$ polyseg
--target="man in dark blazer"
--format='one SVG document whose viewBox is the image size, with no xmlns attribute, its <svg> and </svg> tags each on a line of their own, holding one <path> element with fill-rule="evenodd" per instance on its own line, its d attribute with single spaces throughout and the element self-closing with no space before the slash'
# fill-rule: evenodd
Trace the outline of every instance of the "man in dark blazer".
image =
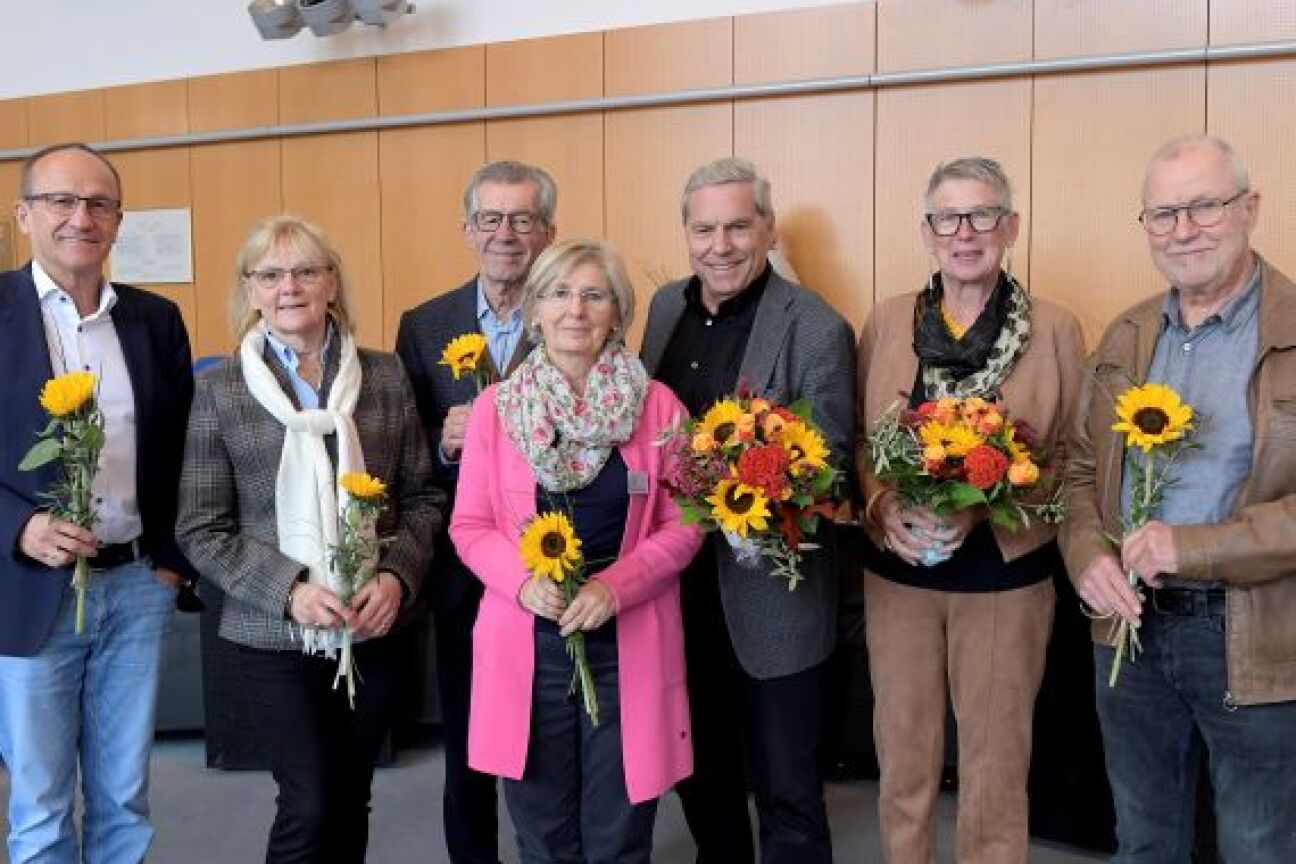
<svg viewBox="0 0 1296 864">
<path fill-rule="evenodd" d="M 511 371 L 531 349 L 520 310 L 522 288 L 534 259 L 553 241 L 557 191 L 551 176 L 538 167 L 506 161 L 487 164 L 474 173 L 464 193 L 464 233 L 479 263 L 479 273 L 463 285 L 407 311 L 401 319 L 395 348 L 409 373 L 434 459 L 438 481 L 450 498 L 445 512 L 451 512 L 470 405 L 477 391 L 471 374 L 455 380 L 449 367 L 439 363 L 444 347 L 459 334 L 479 332 L 486 336 L 493 378 Z M 494 864 L 498 861 L 496 778 L 468 769 L 467 738 L 472 659 L 472 630 L 483 588 L 481 582 L 462 564 L 444 532 L 438 538 L 428 590 L 433 608 L 441 708 L 445 741 L 444 828 L 451 864 Z"/>
<path fill-rule="evenodd" d="M 804 580 L 793 592 L 763 564 L 740 564 L 722 535 L 713 535 L 681 579 L 689 689 L 694 731 L 695 772 L 677 788 L 698 849 L 698 864 L 746 864 L 754 859 L 744 780 L 744 752 L 751 770 L 760 824 L 761 860 L 767 864 L 813 864 L 832 860 L 818 759 L 823 719 L 823 665 L 835 645 L 838 580 L 835 529 L 828 524 L 815 539 L 822 547 L 803 555 Z M 674 389 L 695 416 L 740 386 L 785 405 L 805 397 L 830 446 L 834 462 L 844 470 L 851 460 L 854 423 L 854 334 L 849 324 L 817 295 L 775 273 L 767 258 L 776 238 L 769 184 L 749 162 L 730 157 L 699 168 L 687 182 L 681 208 L 694 276 L 660 288 L 651 302 L 642 353 L 648 372 Z"/>
<path fill-rule="evenodd" d="M 173 526 L 185 427 L 193 389 L 189 341 L 177 306 L 161 297 L 105 280 L 102 271 L 122 219 L 120 178 L 109 162 L 86 146 L 51 146 L 24 163 L 15 220 L 31 242 L 34 260 L 21 270 L 0 273 L 0 401 L 5 407 L 5 422 L 0 425 L 0 753 L 10 769 L 9 861 L 71 862 L 86 860 L 141 862 L 154 832 L 148 822 L 147 773 L 161 651 L 176 587 L 189 569 L 174 543 Z M 38 400 L 42 385 L 54 375 L 80 368 L 99 375 L 97 399 L 105 420 L 106 439 L 92 491 L 97 520 L 91 531 L 52 516 L 46 494 L 59 480 L 56 463 L 30 473 L 18 470 L 19 462 L 49 421 Z M 75 633 L 75 602 L 69 579 L 78 554 L 91 557 L 84 633 Z M 76 838 L 72 816 L 79 762 L 85 809 L 81 842 Z"/>
</svg>

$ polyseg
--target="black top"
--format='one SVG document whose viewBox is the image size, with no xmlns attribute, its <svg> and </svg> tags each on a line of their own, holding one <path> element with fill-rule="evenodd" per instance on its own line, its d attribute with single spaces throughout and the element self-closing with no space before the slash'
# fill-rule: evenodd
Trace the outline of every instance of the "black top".
<svg viewBox="0 0 1296 864">
<path fill-rule="evenodd" d="M 742 361 L 760 301 L 772 270 L 767 263 L 761 274 L 740 294 L 722 302 L 714 315 L 702 304 L 700 279 L 692 278 L 684 291 L 686 304 L 656 371 L 655 377 L 673 390 L 692 414 L 700 415 L 718 399 L 733 393 L 742 382 L 738 381 Z"/>
<path fill-rule="evenodd" d="M 566 513 L 572 522 L 586 562 L 585 576 L 591 577 L 607 567 L 619 556 L 624 535 L 629 506 L 628 469 L 618 450 L 614 448 L 606 463 L 590 484 L 582 488 L 566 492 L 554 493 L 537 486 L 536 497 L 537 512 L 556 511 Z M 601 627 L 586 633 L 586 639 L 615 640 L 615 616 Z M 558 630 L 556 622 L 537 617 L 537 627 L 554 632 Z"/>
</svg>

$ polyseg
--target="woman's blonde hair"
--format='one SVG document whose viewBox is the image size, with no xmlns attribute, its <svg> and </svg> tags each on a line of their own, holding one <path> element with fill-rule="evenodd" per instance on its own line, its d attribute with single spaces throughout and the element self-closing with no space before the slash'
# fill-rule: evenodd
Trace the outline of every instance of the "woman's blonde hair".
<svg viewBox="0 0 1296 864">
<path fill-rule="evenodd" d="M 336 326 L 348 334 L 353 333 L 355 320 L 349 308 L 347 280 L 340 255 L 319 227 L 303 219 L 287 214 L 283 214 L 258 222 L 245 240 L 236 258 L 233 284 L 229 300 L 230 325 L 236 344 L 260 321 L 260 314 L 250 301 L 247 277 L 251 269 L 275 248 L 285 245 L 309 260 L 325 263 L 330 267 L 337 285 L 337 291 L 328 311 Z"/>
<path fill-rule="evenodd" d="M 540 295 L 558 283 L 576 268 L 587 263 L 593 263 L 601 270 L 612 293 L 620 319 L 609 339 L 622 343 L 635 315 L 635 295 L 621 256 L 616 247 L 608 241 L 576 238 L 555 243 L 543 251 L 533 264 L 523 290 L 521 301 L 522 315 L 534 342 L 542 341 L 536 327 L 534 313 Z"/>
</svg>

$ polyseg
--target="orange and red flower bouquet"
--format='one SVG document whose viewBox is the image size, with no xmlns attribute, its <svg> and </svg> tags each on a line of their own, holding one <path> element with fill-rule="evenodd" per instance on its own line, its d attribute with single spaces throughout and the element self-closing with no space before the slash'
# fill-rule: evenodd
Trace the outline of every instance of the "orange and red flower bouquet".
<svg viewBox="0 0 1296 864">
<path fill-rule="evenodd" d="M 906 504 L 927 507 L 940 515 L 975 506 L 985 506 L 994 524 L 1018 531 L 1035 518 L 1052 523 L 1060 522 L 1064 514 L 1059 485 L 1048 469 L 1047 454 L 1037 452 L 1036 435 L 1026 422 L 1012 420 L 1000 407 L 981 398 L 946 398 L 923 403 L 913 410 L 897 401 L 879 418 L 869 439 L 874 475 L 896 490 Z"/>
<path fill-rule="evenodd" d="M 719 400 L 699 418 L 688 419 L 667 432 L 663 441 L 672 453 L 663 481 L 680 507 L 686 524 L 696 524 L 706 531 L 723 530 L 740 560 L 753 564 L 763 557 L 770 561 L 773 575 L 786 579 L 790 591 L 804 578 L 800 568 L 802 553 L 817 547 L 806 538 L 813 536 L 822 517 L 831 518 L 837 505 L 836 490 L 840 473 L 829 464 L 830 451 L 822 432 L 813 424 L 808 404 L 803 399 L 787 408 L 762 398 L 741 394 Z"/>
</svg>

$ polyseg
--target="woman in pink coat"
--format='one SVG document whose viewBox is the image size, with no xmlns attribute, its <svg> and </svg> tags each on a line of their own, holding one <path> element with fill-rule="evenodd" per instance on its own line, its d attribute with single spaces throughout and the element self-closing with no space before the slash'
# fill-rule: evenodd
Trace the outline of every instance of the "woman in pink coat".
<svg viewBox="0 0 1296 864">
<path fill-rule="evenodd" d="M 538 346 L 507 380 L 489 388 L 476 400 L 468 427 L 450 533 L 460 556 L 487 587 L 475 625 L 468 761 L 474 769 L 504 777 L 505 799 L 517 833 L 521 861 L 649 862 L 657 797 L 692 771 L 691 735 L 685 687 L 678 577 L 702 540 L 697 529 L 680 524 L 678 510 L 659 483 L 665 456 L 654 440 L 684 409 L 668 388 L 649 380 L 640 362 L 622 344 L 634 310 L 634 294 L 617 252 L 603 242 L 578 240 L 555 244 L 537 259 L 523 293 L 522 314 Z M 531 515 L 558 509 L 572 517 L 591 578 L 568 605 L 555 582 L 530 578 L 518 551 L 520 533 Z M 600 711 L 597 727 L 570 688 L 573 668 L 563 637 L 583 630 Z"/>
</svg>

